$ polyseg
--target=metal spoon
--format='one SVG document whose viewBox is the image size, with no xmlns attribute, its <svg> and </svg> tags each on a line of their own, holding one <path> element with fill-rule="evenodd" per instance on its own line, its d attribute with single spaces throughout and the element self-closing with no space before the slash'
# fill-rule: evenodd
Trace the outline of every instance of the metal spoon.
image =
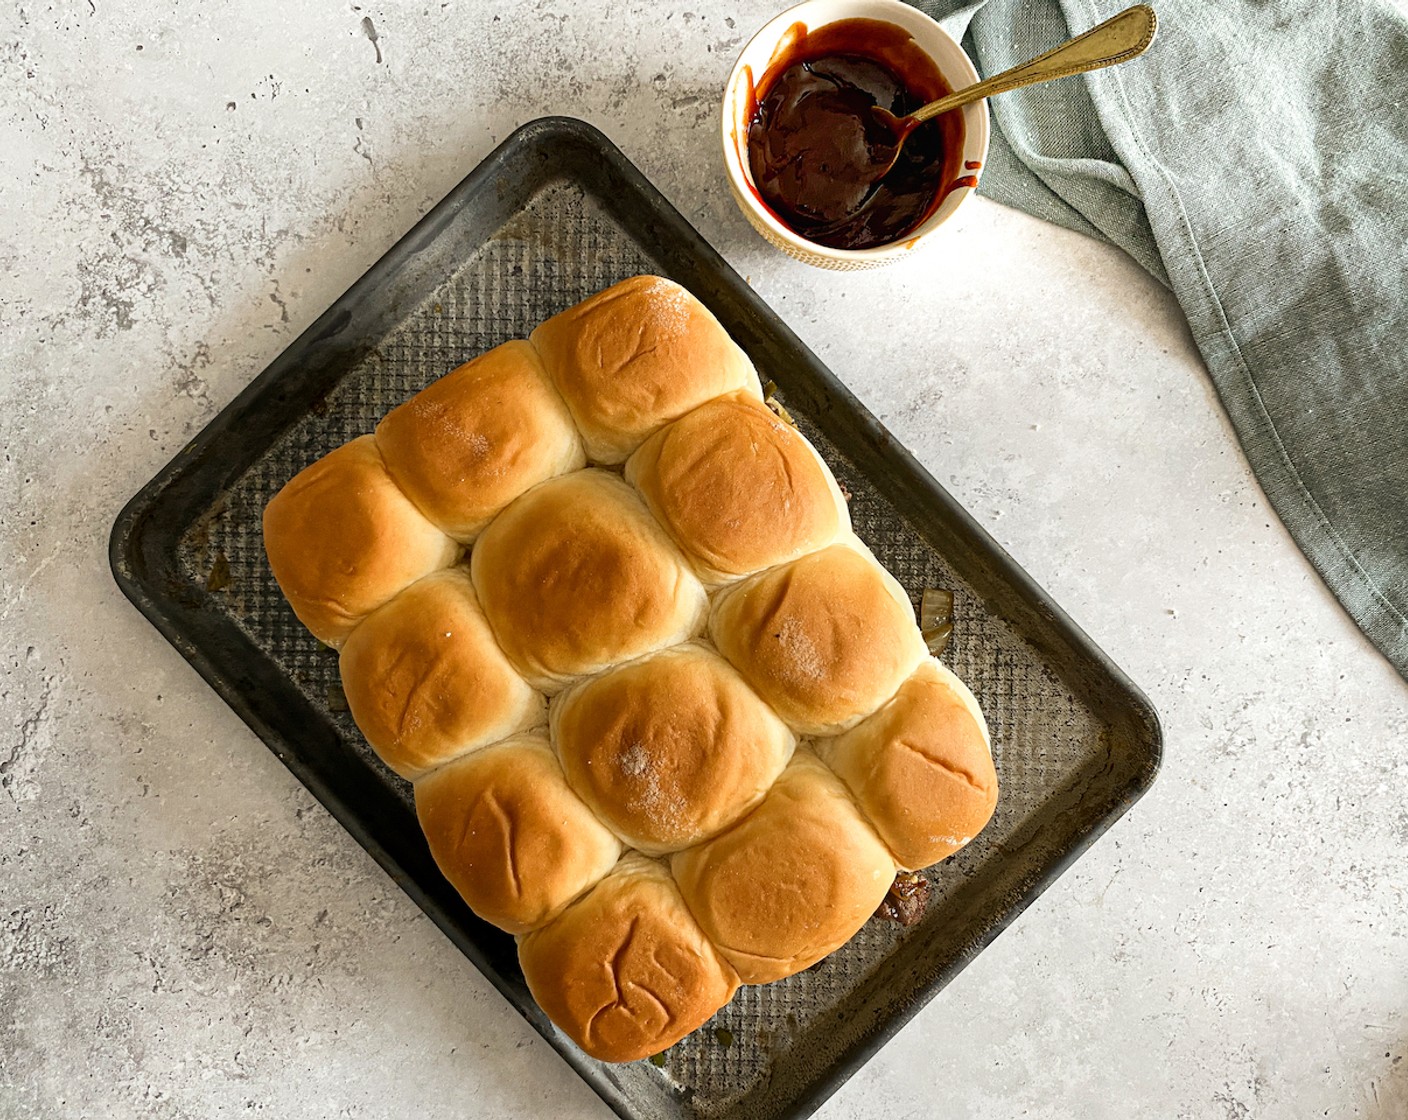
<svg viewBox="0 0 1408 1120">
<path fill-rule="evenodd" d="M 921 124 L 942 114 L 987 97 L 1031 85 L 1106 67 L 1137 57 L 1154 41 L 1158 20 L 1152 7 L 1142 4 L 1130 8 L 1089 30 L 1026 62 L 925 105 L 902 118 L 877 105 L 870 109 L 874 122 L 887 139 L 872 140 L 870 145 L 874 179 L 877 183 L 894 165 L 906 138 Z M 893 151 L 887 137 L 892 137 Z"/>
</svg>

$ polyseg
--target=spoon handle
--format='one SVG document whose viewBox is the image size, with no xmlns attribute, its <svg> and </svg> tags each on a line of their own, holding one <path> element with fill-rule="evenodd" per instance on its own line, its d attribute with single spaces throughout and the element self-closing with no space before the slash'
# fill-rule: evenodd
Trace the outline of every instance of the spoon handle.
<svg viewBox="0 0 1408 1120">
<path fill-rule="evenodd" d="M 1110 66 L 1136 57 L 1144 52 L 1154 40 L 1158 22 L 1154 11 L 1149 5 L 1139 4 L 1124 11 L 1089 30 L 1026 62 L 923 106 L 909 115 L 916 123 L 928 120 L 948 111 L 990 96 L 1034 84 Z"/>
</svg>

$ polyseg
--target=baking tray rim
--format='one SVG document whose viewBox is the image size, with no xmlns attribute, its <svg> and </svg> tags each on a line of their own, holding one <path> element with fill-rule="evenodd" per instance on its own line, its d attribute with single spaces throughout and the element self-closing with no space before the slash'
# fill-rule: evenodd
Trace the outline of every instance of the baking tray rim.
<svg viewBox="0 0 1408 1120">
<path fill-rule="evenodd" d="M 1114 698 L 1145 729 L 1143 761 L 1103 812 L 1047 863 L 1030 885 L 946 970 L 925 983 L 816 1077 L 780 1116 L 793 1120 L 812 1114 L 1081 857 L 1150 788 L 1162 765 L 1164 737 L 1159 715 L 1146 694 L 871 413 L 602 131 L 579 118 L 556 115 L 537 118 L 517 127 L 369 267 L 125 503 L 114 522 L 108 544 L 109 567 L 122 593 L 391 877 L 463 953 L 464 948 L 426 904 L 413 879 L 399 872 L 395 858 L 343 819 L 338 796 L 280 746 L 283 737 L 261 719 L 200 647 L 189 641 L 177 621 L 200 610 L 151 582 L 142 548 L 144 527 L 170 490 L 201 465 L 211 445 L 232 431 L 283 373 L 284 357 L 337 333 L 347 304 L 377 285 L 443 221 L 484 187 L 518 147 L 551 140 L 590 146 L 652 206 L 653 217 L 669 226 L 734 295 L 760 316 L 769 331 L 804 360 L 808 376 L 856 420 L 918 493 L 961 527 L 1019 597 L 1028 601 L 1107 681 Z M 596 1079 L 601 1074 L 565 1037 L 529 1022 L 622 1120 L 640 1120 L 623 1102 L 607 1095 Z M 497 970 L 471 960 L 516 1012 L 523 1013 Z M 244 463 L 207 494 L 214 500 L 248 465 Z M 177 533 L 165 558 L 174 563 Z M 270 432 L 270 444 L 287 428 Z"/>
</svg>

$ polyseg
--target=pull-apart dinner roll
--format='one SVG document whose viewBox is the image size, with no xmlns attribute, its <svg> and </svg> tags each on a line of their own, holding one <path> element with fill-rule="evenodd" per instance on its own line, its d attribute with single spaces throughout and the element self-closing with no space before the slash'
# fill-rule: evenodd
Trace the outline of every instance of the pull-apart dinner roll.
<svg viewBox="0 0 1408 1120">
<path fill-rule="evenodd" d="M 625 1062 L 660 1052 L 702 1025 L 733 997 L 739 978 L 700 929 L 667 871 L 656 862 L 634 853 L 627 855 L 603 881 L 551 923 L 526 935 L 519 943 L 520 962 L 531 993 L 550 1019 L 587 1053 L 604 1061 Z"/>
<path fill-rule="evenodd" d="M 811 753 L 799 750 L 760 805 L 733 827 L 712 840 L 672 856 L 672 869 L 687 904 L 704 930 L 745 983 L 768 983 L 805 969 L 847 942 L 876 910 L 894 880 L 895 866 L 883 843 L 857 810 L 841 781 Z"/>
<path fill-rule="evenodd" d="M 907 596 L 897 583 L 853 537 L 851 543 L 834 545 L 726 588 L 717 598 L 710 621 L 710 633 L 716 645 L 760 695 L 799 733 L 824 736 L 845 729 L 886 701 L 927 654 Z"/>
<path fill-rule="evenodd" d="M 655 276 L 638 276 L 614 285 L 542 323 L 529 337 L 581 431 L 589 460 L 603 464 L 621 463 L 652 433 L 708 399 L 739 388 L 761 397 L 754 367 L 707 308 L 678 284 Z"/>
<path fill-rule="evenodd" d="M 903 870 L 915 870 L 939 862 L 969 842 L 991 820 L 999 790 L 985 722 L 976 700 L 963 682 L 938 662 L 927 659 L 880 710 L 838 738 L 817 744 L 822 756 L 845 782 Z"/>
<path fill-rule="evenodd" d="M 587 469 L 541 484 L 510 505 L 483 533 L 472 552 L 471 571 L 481 604 L 499 642 L 513 664 L 532 683 L 551 692 L 577 676 L 686 640 L 699 630 L 707 607 L 704 589 L 636 493 L 619 476 Z"/>
<path fill-rule="evenodd" d="M 678 849 L 711 837 L 758 803 L 786 764 L 795 743 L 789 730 L 722 657 L 702 646 L 687 644 L 623 665 L 575 686 L 554 699 L 550 726 L 569 782 L 599 817 L 631 846 L 653 855 Z"/>
<path fill-rule="evenodd" d="M 992 818 L 998 787 L 982 713 L 965 685 L 929 656 L 907 594 L 853 533 L 847 502 L 830 469 L 800 431 L 767 408 L 750 362 L 709 311 L 677 283 L 642 275 L 609 288 L 449 373 L 389 413 L 376 429 L 300 472 L 265 508 L 265 543 L 272 570 L 298 616 L 316 636 L 337 647 L 348 707 L 374 750 L 415 788 L 416 813 L 438 867 L 478 916 L 515 936 L 526 983 L 547 1017 L 590 1056 L 618 1063 L 657 1054 L 706 1023 L 742 984 L 769 983 L 808 968 L 852 939 L 885 898 L 897 868 L 923 868 L 963 846 Z"/>
<path fill-rule="evenodd" d="M 540 927 L 609 872 L 622 852 L 618 841 L 567 786 L 550 744 L 543 736 L 523 735 L 466 755 L 415 782 L 416 811 L 437 865 L 478 916 L 513 934 Z"/>
<path fill-rule="evenodd" d="M 436 380 L 388 414 L 376 428 L 376 439 L 390 474 L 425 515 L 449 535 L 467 543 L 510 501 L 537 483 L 586 465 L 580 439 L 564 402 L 549 381 L 533 348 L 525 340 L 507 342 Z"/>
<path fill-rule="evenodd" d="M 848 507 L 830 471 L 806 439 L 765 405 L 747 394 L 736 393 L 705 403 L 651 437 L 627 462 L 626 477 L 639 489 L 652 510 L 704 580 L 719 583 L 769 567 L 832 543 L 850 530 Z"/>
<path fill-rule="evenodd" d="M 266 553 L 278 584 L 301 622 L 321 641 L 337 647 L 363 618 L 416 579 L 456 561 L 460 546 L 426 519 L 389 476 L 372 435 L 366 435 L 341 446 L 300 472 L 281 489 L 264 510 L 263 530 Z"/>
<path fill-rule="evenodd" d="M 478 604 L 467 569 L 459 565 L 424 577 L 371 614 L 349 637 L 340 654 L 341 679 L 350 710 L 366 738 L 387 765 L 410 780 L 458 755 L 545 721 L 545 699 L 524 681 L 504 657 Z"/>
</svg>

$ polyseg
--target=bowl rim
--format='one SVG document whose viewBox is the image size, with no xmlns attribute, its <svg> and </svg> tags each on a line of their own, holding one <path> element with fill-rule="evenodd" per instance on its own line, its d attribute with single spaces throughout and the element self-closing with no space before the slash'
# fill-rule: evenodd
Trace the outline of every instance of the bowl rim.
<svg viewBox="0 0 1408 1120">
<path fill-rule="evenodd" d="M 803 0 L 772 17 L 741 46 L 726 82 L 720 108 L 720 133 L 725 165 L 737 203 L 781 241 L 804 254 L 810 254 L 836 261 L 874 264 L 904 256 L 936 234 L 976 189 L 970 186 L 954 187 L 940 204 L 939 208 L 906 236 L 886 244 L 862 249 L 837 249 L 813 242 L 788 227 L 760 200 L 743 163 L 731 112 L 745 69 L 745 60 L 759 41 L 767 41 L 771 53 L 787 28 L 798 22 L 812 26 L 804 17 L 808 11 L 823 7 L 834 11 L 828 18 L 816 22 L 817 27 L 849 18 L 871 18 L 899 24 L 915 21 L 952 46 L 962 64 L 958 75 L 920 44 L 947 79 L 962 78 L 964 86 L 981 80 L 974 64 L 960 43 L 930 16 L 903 0 Z M 974 176 L 979 178 L 986 163 L 989 140 L 989 114 L 985 98 L 964 107 L 964 163 L 979 162 Z M 855 9 L 836 16 L 836 7 Z"/>
</svg>

